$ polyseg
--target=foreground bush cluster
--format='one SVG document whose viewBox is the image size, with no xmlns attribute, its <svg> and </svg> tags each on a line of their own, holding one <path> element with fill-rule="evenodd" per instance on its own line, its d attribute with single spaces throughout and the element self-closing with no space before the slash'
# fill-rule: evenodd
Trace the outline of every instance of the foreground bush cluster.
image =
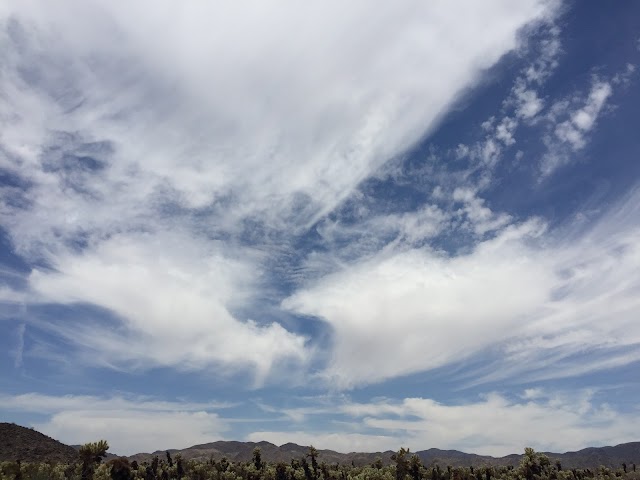
<svg viewBox="0 0 640 480">
<path fill-rule="evenodd" d="M 229 480 L 548 480 L 640 480 L 640 472 L 636 472 L 636 464 L 623 464 L 617 469 L 601 468 L 564 470 L 559 462 L 553 462 L 545 455 L 528 448 L 518 466 L 455 467 L 436 465 L 425 466 L 416 455 L 403 448 L 391 457 L 393 463 L 385 466 L 380 458 L 368 466 L 328 464 L 322 462 L 316 449 L 311 446 L 305 457 L 294 459 L 289 463 L 267 463 L 262 460 L 260 448 L 255 448 L 251 462 L 231 462 L 224 458 L 218 461 L 211 459 L 206 461 L 184 460 L 179 454 L 173 459 L 167 451 L 166 458 L 155 457 L 151 462 L 130 462 L 125 458 L 115 458 L 103 463 L 108 446 L 105 441 L 85 445 L 80 449 L 78 462 L 71 464 L 0 462 L 0 480 Z"/>
</svg>

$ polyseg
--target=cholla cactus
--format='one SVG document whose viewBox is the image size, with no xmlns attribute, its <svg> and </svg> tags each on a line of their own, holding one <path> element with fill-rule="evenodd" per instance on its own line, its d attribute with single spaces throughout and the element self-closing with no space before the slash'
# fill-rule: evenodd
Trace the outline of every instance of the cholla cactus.
<svg viewBox="0 0 640 480">
<path fill-rule="evenodd" d="M 314 478 L 311 470 L 309 466 L 308 462 L 305 457 L 302 457 L 300 461 L 305 477 L 306 480 L 314 480 Z"/>
<path fill-rule="evenodd" d="M 288 480 L 287 464 L 284 463 L 284 462 L 280 462 L 276 464 L 275 471 L 275 480 Z"/>
<path fill-rule="evenodd" d="M 262 469 L 264 465 L 262 461 L 261 452 L 261 448 L 259 447 L 255 447 L 253 451 L 252 461 L 254 465 L 256 470 L 258 470 L 258 471 Z"/>
<path fill-rule="evenodd" d="M 391 456 L 391 458 L 396 464 L 396 480 L 404 480 L 409 470 L 409 463 L 406 457 L 409 453 L 409 449 L 402 447 L 399 451 Z"/>
<path fill-rule="evenodd" d="M 420 459 L 417 454 L 413 454 L 410 460 L 410 468 L 409 468 L 412 480 L 421 480 L 422 476 L 422 464 Z"/>
<path fill-rule="evenodd" d="M 176 475 L 178 480 L 181 480 L 185 474 L 184 465 L 183 458 L 182 460 L 182 456 L 179 452 L 176 456 Z"/>
<path fill-rule="evenodd" d="M 128 459 L 124 458 L 116 458 L 106 463 L 110 468 L 110 475 L 112 480 L 133 480 L 133 474 Z"/>
<path fill-rule="evenodd" d="M 308 452 L 306 456 L 310 458 L 313 471 L 313 474 L 314 478 L 318 478 L 318 465 L 317 458 L 319 454 L 319 453 L 316 448 L 312 445 L 308 447 Z"/>
<path fill-rule="evenodd" d="M 111 469 L 109 465 L 105 464 L 101 464 L 97 466 L 93 475 L 93 480 L 112 480 L 111 473 Z"/>
<path fill-rule="evenodd" d="M 549 458 L 544 454 L 535 452 L 534 448 L 527 447 L 525 450 L 524 455 L 520 463 L 519 470 L 522 476 L 523 476 L 528 480 L 533 480 L 535 476 L 548 476 L 548 470 L 551 464 Z"/>
<path fill-rule="evenodd" d="M 106 456 L 106 452 L 109 448 L 108 444 L 106 440 L 99 440 L 101 441 L 88 443 L 81 446 L 79 450 L 79 456 L 82 463 L 82 467 L 81 480 L 89 480 L 93 479 L 93 475 L 96 467 L 101 462 L 103 457 Z"/>
<path fill-rule="evenodd" d="M 79 452 L 80 459 L 84 462 L 100 463 L 103 457 L 106 456 L 106 452 L 109 448 L 108 444 L 106 440 L 101 440 L 97 442 L 86 443 L 80 447 Z"/>
</svg>

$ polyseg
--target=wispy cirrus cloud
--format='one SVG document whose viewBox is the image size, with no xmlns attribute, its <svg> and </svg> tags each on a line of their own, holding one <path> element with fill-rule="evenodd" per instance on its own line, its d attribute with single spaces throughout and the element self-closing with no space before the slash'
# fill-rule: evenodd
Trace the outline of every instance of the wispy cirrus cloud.
<svg viewBox="0 0 640 480">
<path fill-rule="evenodd" d="M 468 1 L 463 19 L 445 3 L 410 2 L 374 9 L 364 2 L 307 7 L 286 1 L 272 7 L 216 5 L 201 2 L 177 7 L 167 2 L 143 2 L 125 7 L 97 0 L 83 3 L 9 2 L 3 8 L 1 70 L 1 167 L 11 181 L 2 184 L 0 216 L 16 253 L 35 268 L 27 277 L 29 301 L 42 305 L 93 305 L 110 313 L 82 321 L 41 322 L 39 326 L 73 346 L 84 362 L 123 369 L 158 367 L 250 369 L 259 384 L 283 361 L 305 365 L 313 355 L 304 335 L 288 331 L 274 319 L 249 318 L 236 313 L 239 305 L 261 311 L 257 302 L 269 282 L 278 283 L 277 268 L 263 268 L 293 255 L 296 239 L 353 193 L 355 187 L 388 160 L 402 153 L 428 133 L 460 94 L 481 79 L 484 71 L 517 46 L 522 28 L 555 15 L 556 2 L 532 0 L 518 6 L 502 0 L 482 5 Z M 432 221 L 401 217 L 375 220 L 408 236 L 439 229 L 436 209 Z"/>
</svg>

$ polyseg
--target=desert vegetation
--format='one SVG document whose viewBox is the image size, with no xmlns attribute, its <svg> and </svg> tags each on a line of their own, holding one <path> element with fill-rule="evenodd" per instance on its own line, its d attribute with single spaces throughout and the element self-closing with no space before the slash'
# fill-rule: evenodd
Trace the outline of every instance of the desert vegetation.
<svg viewBox="0 0 640 480">
<path fill-rule="evenodd" d="M 497 466 L 469 467 L 434 464 L 425 466 L 418 456 L 403 448 L 391 456 L 391 463 L 384 462 L 381 458 L 366 466 L 331 464 L 324 463 L 317 449 L 309 447 L 307 454 L 298 458 L 292 458 L 290 462 L 264 462 L 260 448 L 254 449 L 252 460 L 247 462 L 231 462 L 226 457 L 219 460 L 184 460 L 179 453 L 173 458 L 168 451 L 164 457 L 156 456 L 149 462 L 140 463 L 123 458 L 114 458 L 104 461 L 108 447 L 107 441 L 84 444 L 79 450 L 78 460 L 72 463 L 28 463 L 17 460 L 0 462 L 0 480 L 201 480 L 548 480 L 640 480 L 640 472 L 636 472 L 636 465 L 624 463 L 615 469 L 600 467 L 580 469 L 563 469 L 560 462 L 527 447 L 518 466 Z"/>
</svg>

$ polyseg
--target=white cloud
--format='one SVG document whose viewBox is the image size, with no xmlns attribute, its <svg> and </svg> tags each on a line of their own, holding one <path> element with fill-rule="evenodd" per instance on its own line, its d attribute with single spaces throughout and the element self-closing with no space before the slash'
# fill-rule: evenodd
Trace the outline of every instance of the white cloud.
<svg viewBox="0 0 640 480">
<path fill-rule="evenodd" d="M 508 225 L 512 221 L 511 216 L 505 213 L 495 213 L 485 205 L 485 201 L 477 196 L 477 192 L 472 189 L 459 187 L 454 190 L 452 197 L 454 201 L 463 203 L 462 208 L 458 209 L 456 213 L 464 218 L 464 227 L 473 231 L 476 235 L 481 236 L 489 232 L 494 232 L 499 230 Z"/>
<path fill-rule="evenodd" d="M 435 446 L 497 456 L 521 452 L 525 446 L 559 452 L 634 440 L 638 411 L 621 412 L 598 400 L 598 391 L 589 389 L 569 393 L 530 387 L 514 398 L 491 392 L 475 400 L 453 403 L 438 402 L 429 398 L 379 399 L 365 403 L 353 402 L 347 397 L 320 398 L 317 405 L 310 399 L 296 430 L 284 431 L 259 430 L 246 435 L 246 441 L 266 440 L 278 444 L 292 442 L 345 452 L 395 450 L 405 445 L 415 451 Z M 80 444 L 104 438 L 110 443 L 112 453 L 129 454 L 172 448 L 183 448 L 224 438 L 233 419 L 221 416 L 216 412 L 230 404 L 163 401 L 144 397 L 101 397 L 76 395 L 56 396 L 31 393 L 20 395 L 0 395 L 0 410 L 37 413 L 47 418 L 31 424 L 38 430 L 68 444 Z M 315 421 L 326 415 L 340 416 L 345 420 L 326 423 L 319 430 Z"/>
<path fill-rule="evenodd" d="M 151 235 L 113 237 L 85 250 L 82 255 L 66 255 L 55 258 L 54 270 L 34 270 L 28 279 L 38 301 L 62 304 L 87 303 L 105 307 L 122 319 L 123 328 L 114 330 L 110 324 L 86 318 L 77 323 L 69 321 L 47 327 L 85 350 L 84 362 L 123 367 L 176 366 L 186 369 L 200 369 L 214 365 L 230 368 L 249 367 L 256 372 L 256 381 L 261 384 L 277 361 L 291 359 L 304 364 L 306 340 L 287 331 L 277 323 L 261 326 L 252 322 L 239 322 L 229 311 L 245 302 L 248 294 L 260 281 L 260 272 L 230 254 L 224 255 L 216 242 L 200 242 L 175 235 Z M 189 245 L 189 250 L 182 250 L 182 245 Z"/>
<path fill-rule="evenodd" d="M 527 389 L 520 397 L 514 399 L 494 392 L 481 396 L 479 400 L 456 403 L 442 403 L 429 398 L 406 398 L 402 400 L 382 399 L 366 403 L 359 403 L 339 398 L 330 408 L 319 408 L 315 415 L 322 416 L 328 412 L 344 414 L 348 420 L 327 425 L 321 432 L 289 431 L 261 431 L 250 434 L 247 439 L 255 441 L 265 439 L 278 444 L 290 441 L 343 452 L 396 450 L 403 446 L 418 451 L 434 446 L 444 449 L 456 449 L 472 453 L 497 456 L 519 453 L 529 446 L 537 450 L 560 452 L 577 450 L 585 447 L 610 445 L 635 440 L 634 426 L 639 418 L 638 412 L 621 412 L 597 400 L 596 391 L 584 390 L 569 394 L 562 392 L 548 392 L 541 389 Z"/>
<path fill-rule="evenodd" d="M 0 285 L 0 303 L 4 304 L 8 304 L 19 305 L 24 303 L 28 299 L 28 295 L 23 291 L 7 285 Z"/>
<path fill-rule="evenodd" d="M 391 216 L 383 218 L 383 222 L 387 222 L 393 225 L 400 230 L 402 237 L 409 242 L 421 241 L 435 236 L 444 230 L 450 217 L 446 213 L 436 206 L 432 205 L 426 205 L 417 212 Z"/>
<path fill-rule="evenodd" d="M 107 438 L 110 444 L 110 453 L 125 455 L 174 448 L 184 448 L 223 439 L 221 433 L 228 429 L 215 413 L 201 412 L 136 412 L 116 410 L 97 411 L 76 410 L 54 414 L 47 422 L 32 424 L 35 429 L 68 444 L 81 444 Z"/>
<path fill-rule="evenodd" d="M 538 96 L 534 90 L 526 89 L 522 86 L 514 88 L 514 93 L 518 103 L 516 114 L 523 119 L 530 119 L 534 117 L 542 110 L 544 103 Z"/>
<path fill-rule="evenodd" d="M 556 25 L 551 24 L 550 28 L 545 32 L 547 36 L 540 41 L 540 52 L 538 58 L 524 70 L 523 80 L 527 82 L 541 84 L 548 79 L 558 65 L 560 57 L 562 53 L 562 46 L 560 40 L 561 29 Z"/>
<path fill-rule="evenodd" d="M 538 94 L 537 90 L 550 76 L 558 65 L 558 61 L 561 51 L 559 36 L 561 31 L 553 22 L 553 17 L 547 17 L 542 25 L 540 34 L 543 38 L 537 38 L 535 42 L 526 43 L 521 46 L 521 50 L 537 49 L 530 64 L 521 70 L 520 74 L 515 78 L 513 86 L 502 103 L 502 108 L 499 115 L 493 115 L 481 123 L 481 129 L 488 133 L 485 138 L 470 145 L 459 144 L 455 151 L 455 155 L 457 159 L 468 157 L 478 162 L 472 169 L 482 172 L 477 188 L 485 188 L 491 183 L 493 171 L 502 158 L 505 149 L 515 144 L 516 140 L 515 134 L 520 124 L 531 125 L 535 124 L 539 119 L 538 115 L 544 108 L 545 102 Z"/>
<path fill-rule="evenodd" d="M 361 222 L 355 227 L 347 228 L 343 233 L 348 235 L 350 231 L 358 231 L 370 241 L 374 237 L 391 238 L 408 244 L 419 243 L 436 236 L 446 229 L 451 216 L 436 205 L 427 204 L 416 211 L 394 214 L 372 216 L 369 220 Z"/>
<path fill-rule="evenodd" d="M 166 402 L 137 397 L 127 398 L 119 396 L 110 397 L 78 396 L 58 396 L 33 394 L 12 395 L 0 395 L 0 410 L 30 412 L 48 415 L 47 420 L 33 423 L 34 428 L 66 444 L 81 444 L 106 438 L 110 445 L 110 452 L 123 455 L 173 448 L 183 448 L 220 439 L 228 427 L 226 421 L 210 411 L 227 406 L 223 404 L 209 403 Z"/>
<path fill-rule="evenodd" d="M 572 123 L 579 129 L 583 131 L 588 131 L 592 129 L 597 117 L 602 109 L 606 101 L 612 93 L 612 89 L 609 83 L 605 82 L 595 82 L 592 86 L 589 96 L 584 107 L 572 114 Z"/>
<path fill-rule="evenodd" d="M 619 85 L 628 86 L 636 73 L 637 67 L 633 64 L 627 63 L 625 70 L 622 72 L 617 74 L 612 78 L 611 83 L 615 85 Z"/>
<path fill-rule="evenodd" d="M 555 133 L 556 137 L 562 141 L 570 144 L 574 150 L 577 150 L 583 148 L 585 144 L 584 138 L 581 132 L 572 125 L 570 121 L 566 121 L 556 126 Z"/>
<path fill-rule="evenodd" d="M 368 2 L 325 2 L 314 7 L 286 1 L 267 7 L 256 1 L 249 5 L 145 1 L 127 5 L 101 0 L 56 3 L 35 0 L 5 2 L 0 21 L 2 40 L 0 89 L 7 93 L 0 100 L 0 166 L 23 183 L 25 188 L 5 185 L 0 189 L 0 217 L 18 253 L 31 262 L 52 267 L 35 269 L 28 279 L 36 301 L 67 304 L 90 303 L 114 313 L 115 330 L 91 319 L 86 325 L 68 320 L 47 327 L 79 348 L 84 361 L 120 367 L 178 366 L 184 368 L 204 368 L 213 365 L 252 369 L 260 382 L 278 362 L 292 359 L 304 364 L 312 352 L 304 347 L 304 339 L 275 324 L 251 323 L 231 315 L 234 305 L 248 306 L 263 293 L 264 283 L 254 281 L 270 252 L 266 236 L 278 248 L 342 202 L 365 177 L 423 137 L 464 90 L 476 83 L 486 70 L 517 45 L 520 28 L 552 15 L 555 2 L 528 0 L 515 7 L 507 0 L 451 6 L 448 2 L 408 1 L 372 9 Z M 398 218 L 404 236 L 411 238 L 430 236 L 439 228 L 437 215 Z M 266 243 L 247 250 L 244 239 L 251 235 Z M 222 239 L 229 249 L 219 245 L 210 239 Z"/>
<path fill-rule="evenodd" d="M 543 389 L 539 388 L 528 388 L 530 389 L 525 389 L 521 396 L 523 399 L 528 400 L 536 399 L 540 398 L 545 395 Z"/>
<path fill-rule="evenodd" d="M 502 158 L 504 151 L 516 143 L 515 132 L 522 123 L 531 126 L 539 121 L 539 113 L 544 109 L 545 101 L 539 97 L 537 90 L 551 75 L 558 65 L 558 59 L 561 53 L 560 38 L 560 30 L 553 22 L 553 18 L 548 16 L 542 24 L 540 34 L 543 38 L 537 38 L 535 42 L 526 43 L 521 46 L 521 50 L 537 50 L 529 64 L 521 70 L 508 94 L 502 103 L 502 108 L 499 115 L 493 115 L 481 123 L 481 129 L 488 133 L 484 139 L 469 145 L 460 144 L 455 151 L 456 159 L 468 157 L 478 162 L 471 169 L 481 173 L 477 188 L 486 188 L 491 184 L 493 171 Z"/>
<path fill-rule="evenodd" d="M 595 79 L 592 84 L 589 95 L 582 103 L 582 107 L 571 109 L 571 102 L 565 100 L 556 103 L 549 113 L 548 119 L 553 129 L 553 137 L 549 137 L 546 141 L 549 152 L 543 158 L 541 168 L 543 176 L 547 176 L 559 167 L 571 161 L 571 153 L 581 150 L 586 144 L 588 140 L 588 135 L 595 126 L 596 122 L 613 91 L 610 82 Z M 567 119 L 563 121 L 558 121 L 558 117 Z"/>
<path fill-rule="evenodd" d="M 640 282 L 634 273 L 640 266 L 638 216 L 634 210 L 639 194 L 637 190 L 622 203 L 613 207 L 594 228 L 580 234 L 546 236 L 542 224 L 534 221 L 502 228 L 495 237 L 479 243 L 474 250 L 453 257 L 424 248 L 387 251 L 342 269 L 301 289 L 283 302 L 283 307 L 302 314 L 318 316 L 330 325 L 334 333 L 333 353 L 325 373 L 330 385 L 346 388 L 457 363 L 489 349 L 500 352 L 495 364 L 474 375 L 476 382 L 502 379 L 555 378 L 624 365 L 639 360 L 635 352 L 640 344 L 640 327 L 636 320 L 640 309 Z"/>
<path fill-rule="evenodd" d="M 458 187 L 453 190 L 452 198 L 454 201 L 466 203 L 472 202 L 476 197 L 476 191 L 470 188 Z"/>
<path fill-rule="evenodd" d="M 495 116 L 491 116 L 490 118 L 485 121 L 481 123 L 481 128 L 486 131 L 488 131 L 492 129 L 495 121 Z"/>
<path fill-rule="evenodd" d="M 308 288 L 299 291 L 283 302 L 283 308 L 302 314 L 318 316 L 327 321 L 334 331 L 334 342 L 332 358 L 326 373 L 331 385 L 345 387 L 378 381 L 400 375 L 432 369 L 464 358 L 506 337 L 511 336 L 531 310 L 543 302 L 548 288 L 553 288 L 554 279 L 545 262 L 533 257 L 522 244 L 526 237 L 538 235 L 540 226 L 533 222 L 517 228 L 509 228 L 496 238 L 481 244 L 473 253 L 452 258 L 425 249 L 386 253 L 327 276 Z M 494 301 L 498 294 L 501 301 Z"/>
<path fill-rule="evenodd" d="M 307 219 L 332 208 L 377 166 L 418 140 L 462 90 L 515 45 L 517 28 L 546 14 L 545 2 L 531 1 L 515 9 L 503 0 L 481 6 L 469 1 L 470 22 L 462 22 L 446 2 L 423 5 L 418 2 L 371 10 L 364 1 L 349 6 L 327 3 L 313 11 L 287 1 L 264 12 L 261 7 L 222 7 L 199 3 L 173 11 L 168 3 L 140 4 L 124 8 L 110 2 L 88 2 L 78 12 L 74 2 L 64 3 L 49 13 L 48 4 L 35 2 L 36 10 L 15 2 L 16 17 L 41 44 L 22 46 L 32 55 L 50 55 L 53 69 L 84 104 L 72 112 L 42 96 L 22 92 L 17 101 L 31 102 L 33 108 L 14 103 L 7 108 L 24 116 L 5 135 L 5 143 L 12 151 L 25 143 L 37 152 L 41 148 L 47 128 L 79 130 L 115 142 L 118 163 L 108 169 L 113 181 L 124 181 L 134 171 L 138 197 L 145 199 L 159 185 L 167 184 L 176 190 L 185 206 L 197 207 L 230 195 L 236 200 L 226 213 L 234 216 L 274 216 L 273 221 L 286 221 L 299 198 L 304 198 L 302 213 Z M 96 55 L 105 71 L 96 72 L 80 59 Z M 8 64 L 18 70 L 29 59 L 18 56 L 15 49 Z M 131 85 L 121 85 L 121 64 L 127 64 Z M 128 48 L 115 47 L 111 39 L 115 34 Z M 49 114 L 33 122 L 39 106 Z M 12 87 L 24 86 L 24 80 L 10 77 Z M 67 23 L 82 15 L 85 27 Z M 451 37 L 451 51 L 443 47 Z M 487 36 L 486 24 L 495 25 Z M 55 43 L 49 41 L 51 34 L 59 37 Z"/>
<path fill-rule="evenodd" d="M 489 232 L 497 231 L 508 225 L 511 221 L 512 217 L 506 213 L 496 214 L 485 206 L 482 199 L 475 198 L 473 201 L 468 203 L 463 209 L 470 224 L 470 228 L 474 231 L 475 234 L 481 236 Z"/>
<path fill-rule="evenodd" d="M 457 159 L 461 159 L 466 157 L 470 154 L 470 149 L 467 145 L 463 144 L 459 144 L 456 148 L 455 152 Z"/>
<path fill-rule="evenodd" d="M 344 225 L 337 221 L 324 221 L 317 228 L 318 232 L 328 244 L 337 241 L 345 243 L 352 257 L 362 253 L 371 253 L 371 247 L 375 247 L 375 252 L 381 246 L 393 241 L 411 244 L 418 243 L 436 236 L 448 227 L 452 215 L 435 205 L 428 204 L 415 211 L 401 213 L 381 215 L 369 214 L 370 218 L 364 219 L 354 225 Z"/>
<path fill-rule="evenodd" d="M 505 117 L 500 124 L 496 127 L 496 131 L 495 135 L 497 139 L 502 141 L 507 147 L 515 143 L 515 140 L 513 135 L 515 130 L 517 127 L 517 121 L 509 117 Z"/>
<path fill-rule="evenodd" d="M 481 146 L 479 155 L 483 163 L 483 166 L 491 168 L 496 165 L 501 156 L 502 150 L 500 146 L 495 139 L 489 138 Z"/>
<path fill-rule="evenodd" d="M 148 397 L 115 395 L 110 397 L 100 397 L 88 395 L 70 395 L 58 396 L 35 393 L 26 393 L 17 395 L 0 394 L 0 408 L 7 410 L 37 413 L 57 413 L 68 411 L 85 409 L 90 410 L 108 410 L 112 409 L 119 410 L 157 412 L 177 410 L 191 412 L 216 410 L 233 406 L 232 404 L 220 402 L 176 402 L 164 401 Z"/>
<path fill-rule="evenodd" d="M 625 414 L 614 410 L 605 404 L 597 404 L 590 399 L 591 391 L 566 396 L 556 394 L 526 401 L 512 401 L 497 393 L 488 394 L 483 400 L 455 405 L 448 405 L 422 398 L 407 398 L 399 405 L 404 419 L 390 418 L 378 415 L 366 417 L 362 420 L 367 426 L 384 430 L 405 432 L 399 434 L 412 449 L 421 448 L 425 445 L 437 445 L 442 449 L 455 448 L 470 452 L 499 456 L 521 452 L 528 446 L 544 451 L 574 451 L 588 446 L 616 444 L 634 439 L 634 432 L 630 425 L 637 420 L 637 413 Z"/>
<path fill-rule="evenodd" d="M 17 343 L 14 353 L 14 367 L 18 368 L 22 367 L 23 363 L 24 340 L 24 336 L 26 328 L 26 324 L 23 323 L 18 326 L 16 330 Z"/>
</svg>

